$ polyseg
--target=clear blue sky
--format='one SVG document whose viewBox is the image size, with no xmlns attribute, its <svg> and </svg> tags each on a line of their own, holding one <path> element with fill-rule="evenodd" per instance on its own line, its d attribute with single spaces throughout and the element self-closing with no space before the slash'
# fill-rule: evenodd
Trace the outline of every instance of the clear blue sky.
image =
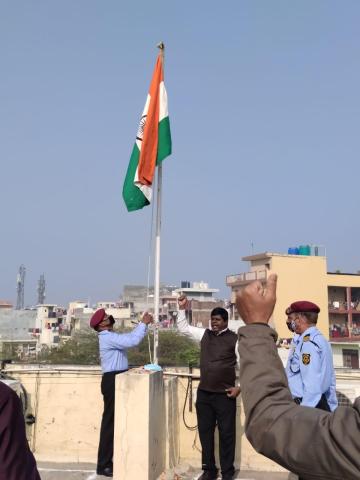
<svg viewBox="0 0 360 480">
<path fill-rule="evenodd" d="M 167 46 L 165 79 L 168 92 L 174 154 L 164 162 L 162 261 L 162 282 L 205 280 L 228 296 L 224 276 L 247 269 L 240 257 L 254 252 L 271 251 L 286 252 L 289 246 L 305 243 L 326 244 L 329 268 L 352 272 L 360 270 L 358 205 L 360 122 L 360 2 L 356 0 L 338 1 L 238 0 L 222 2 L 199 0 L 192 2 L 155 1 L 121 2 L 114 0 L 16 1 L 0 3 L 0 61 L 1 255 L 0 298 L 16 300 L 16 273 L 21 262 L 27 267 L 25 303 L 36 303 L 36 281 L 43 272 L 47 282 L 47 302 L 65 303 L 73 299 L 117 299 L 124 283 L 146 283 L 151 207 L 128 215 L 121 197 L 122 185 L 157 53 L 155 46 L 162 39 Z"/>
</svg>

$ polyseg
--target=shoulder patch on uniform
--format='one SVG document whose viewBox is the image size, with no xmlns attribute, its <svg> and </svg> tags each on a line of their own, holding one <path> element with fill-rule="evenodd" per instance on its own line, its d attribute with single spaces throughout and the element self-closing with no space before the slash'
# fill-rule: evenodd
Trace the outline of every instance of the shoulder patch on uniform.
<svg viewBox="0 0 360 480">
<path fill-rule="evenodd" d="M 304 336 L 303 341 L 303 342 L 307 342 L 310 341 L 310 334 L 308 334 Z"/>
<path fill-rule="evenodd" d="M 311 359 L 311 355 L 307 353 L 303 353 L 302 356 L 302 361 L 304 365 L 308 365 L 309 364 Z"/>
</svg>

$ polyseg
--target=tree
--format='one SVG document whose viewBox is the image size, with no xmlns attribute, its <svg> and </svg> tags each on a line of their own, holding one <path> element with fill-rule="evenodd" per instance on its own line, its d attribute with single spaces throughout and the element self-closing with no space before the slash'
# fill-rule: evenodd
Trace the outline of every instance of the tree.
<svg viewBox="0 0 360 480">
<path fill-rule="evenodd" d="M 83 330 L 74 334 L 74 336 L 65 343 L 56 348 L 48 349 L 41 352 L 39 359 L 41 362 L 55 364 L 74 364 L 99 365 L 99 354 L 97 334 L 91 330 Z M 159 330 L 159 346 L 158 357 L 160 366 L 197 366 L 199 362 L 200 349 L 197 343 L 173 330 Z M 153 337 L 150 332 L 138 346 L 128 350 L 129 365 L 136 366 L 142 365 L 150 363 L 149 340 L 151 353 L 153 348 Z M 122 329 L 118 331 L 124 333 L 129 331 L 129 329 Z"/>
<path fill-rule="evenodd" d="M 56 348 L 42 350 L 39 356 L 39 361 L 46 363 L 57 364 L 81 364 L 94 365 L 99 364 L 99 355 L 97 335 L 95 331 L 87 330 L 77 332 L 67 341 Z"/>
<path fill-rule="evenodd" d="M 199 363 L 200 350 L 198 344 L 187 337 L 180 334 L 176 331 L 168 330 L 159 330 L 159 341 L 158 360 L 160 365 L 164 367 L 169 366 L 187 366 L 190 364 L 196 367 Z M 149 339 L 151 353 L 153 346 L 153 338 L 150 333 L 137 347 L 128 350 L 129 364 L 136 365 L 143 365 L 150 362 L 149 345 Z"/>
</svg>

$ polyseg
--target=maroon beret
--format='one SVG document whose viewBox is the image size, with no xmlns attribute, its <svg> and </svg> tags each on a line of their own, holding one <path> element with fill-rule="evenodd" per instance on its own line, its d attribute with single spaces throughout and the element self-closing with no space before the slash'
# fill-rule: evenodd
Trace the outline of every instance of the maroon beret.
<svg viewBox="0 0 360 480">
<path fill-rule="evenodd" d="M 90 327 L 95 328 L 99 325 L 104 318 L 106 314 L 105 309 L 101 308 L 102 309 L 97 310 L 92 316 L 90 320 Z"/>
<path fill-rule="evenodd" d="M 314 313 L 318 313 L 320 312 L 320 308 L 314 303 L 307 301 L 299 301 L 292 303 L 285 311 L 286 315 L 290 315 L 292 313 L 306 313 L 310 312 Z"/>
</svg>

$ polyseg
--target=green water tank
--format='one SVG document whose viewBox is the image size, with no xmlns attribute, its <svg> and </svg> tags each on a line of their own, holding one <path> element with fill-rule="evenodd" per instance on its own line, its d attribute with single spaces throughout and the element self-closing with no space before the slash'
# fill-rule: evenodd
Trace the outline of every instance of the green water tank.
<svg viewBox="0 0 360 480">
<path fill-rule="evenodd" d="M 310 245 L 300 245 L 299 248 L 299 255 L 303 255 L 307 256 L 311 255 L 311 249 Z"/>
</svg>

